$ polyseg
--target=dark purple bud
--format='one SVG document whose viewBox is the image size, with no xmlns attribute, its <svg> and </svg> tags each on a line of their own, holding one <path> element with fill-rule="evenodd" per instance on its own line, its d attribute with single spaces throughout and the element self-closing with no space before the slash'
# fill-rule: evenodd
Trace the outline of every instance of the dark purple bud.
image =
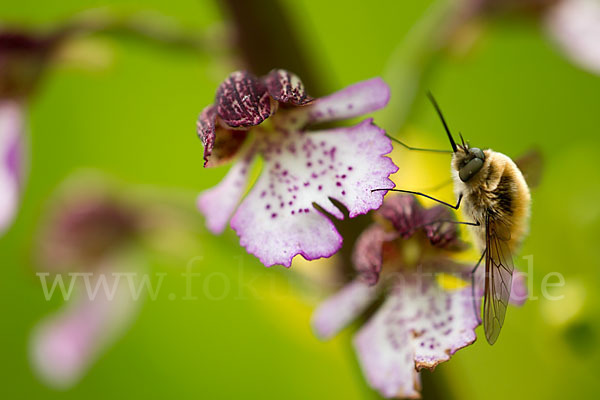
<svg viewBox="0 0 600 400">
<path fill-rule="evenodd" d="M 19 97 L 28 95 L 33 89 L 44 71 L 51 53 L 59 42 L 62 36 L 55 34 L 44 36 L 37 36 L 17 31 L 0 31 L 0 97 Z"/>
<path fill-rule="evenodd" d="M 266 87 L 259 79 L 252 74 L 246 71 L 238 71 L 231 74 L 218 88 L 216 97 L 217 113 L 220 118 L 229 126 L 234 128 L 255 126 L 261 123 L 271 115 L 271 100 Z"/>
<path fill-rule="evenodd" d="M 300 106 L 310 103 L 314 98 L 308 96 L 302 82 L 298 76 L 292 73 L 282 69 L 273 69 L 264 79 L 265 83 L 269 93 L 274 99 L 282 103 Z"/>
<path fill-rule="evenodd" d="M 65 200 L 53 214 L 46 227 L 41 238 L 41 257 L 42 265 L 57 270 L 75 267 L 82 268 L 93 268 L 100 259 L 109 253 L 121 249 L 125 244 L 130 243 L 139 231 L 139 214 L 134 210 L 107 196 L 95 196 Z"/>
</svg>

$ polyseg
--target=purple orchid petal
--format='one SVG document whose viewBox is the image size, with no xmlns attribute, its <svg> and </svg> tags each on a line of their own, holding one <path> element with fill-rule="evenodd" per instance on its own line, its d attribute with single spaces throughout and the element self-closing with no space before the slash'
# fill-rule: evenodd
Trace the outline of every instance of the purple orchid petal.
<svg viewBox="0 0 600 400">
<path fill-rule="evenodd" d="M 197 205 L 199 210 L 206 218 L 206 222 L 208 229 L 212 232 L 217 234 L 223 232 L 229 219 L 237 206 L 245 191 L 247 184 L 249 171 L 253 157 L 250 152 L 231 168 L 223 180 L 216 186 L 203 192 L 198 196 Z"/>
<path fill-rule="evenodd" d="M 261 123 L 272 114 L 271 99 L 265 85 L 256 77 L 252 74 L 246 71 L 238 71 L 231 74 L 218 88 L 216 97 L 217 111 L 218 116 L 229 126 L 234 128 L 255 126 Z"/>
<path fill-rule="evenodd" d="M 456 224 L 440 222 L 441 223 L 432 223 L 438 221 L 451 221 L 455 220 L 454 216 L 450 210 L 443 206 L 436 206 L 422 211 L 422 215 L 423 223 L 426 224 L 423 228 L 431 244 L 436 247 L 457 250 L 462 250 L 465 246 L 459 239 L 459 234 L 458 227 Z"/>
<path fill-rule="evenodd" d="M 202 112 L 198 120 L 197 125 L 198 134 L 204 146 L 204 167 L 212 167 L 220 165 L 232 159 L 241 148 L 244 143 L 248 133 L 245 131 L 222 128 L 217 125 L 216 116 L 216 110 L 214 106 L 208 106 Z"/>
<path fill-rule="evenodd" d="M 410 195 L 395 195 L 388 198 L 382 207 L 378 210 L 378 214 L 390 221 L 399 234 L 405 239 L 410 237 L 419 229 L 423 230 L 433 246 L 453 250 L 462 250 L 466 245 L 459 240 L 459 233 L 455 224 L 447 223 L 433 223 L 437 221 L 443 221 L 454 220 L 452 213 L 443 206 L 437 206 L 426 209 L 420 205 L 414 196 Z"/>
<path fill-rule="evenodd" d="M 431 280 L 406 278 L 402 285 L 395 288 L 383 305 L 366 325 L 359 331 L 354 341 L 363 370 L 370 385 L 386 397 L 402 397 L 415 398 L 419 397 L 420 382 L 417 370 L 423 368 L 432 368 L 442 362 L 446 361 L 458 350 L 474 342 L 476 338 L 475 332 L 478 322 L 474 314 L 469 288 L 447 292 L 441 289 Z"/>
<path fill-rule="evenodd" d="M 32 364 L 37 375 L 49 385 L 60 388 L 68 388 L 78 381 L 102 351 L 126 328 L 138 309 L 137 304 L 132 298 L 129 288 L 129 282 L 122 275 L 118 278 L 111 272 L 115 269 L 108 269 L 103 267 L 99 273 L 90 278 L 90 288 L 101 287 L 94 296 L 90 295 L 83 280 L 77 282 L 79 286 L 78 297 L 68 301 L 63 309 L 40 322 L 33 331 L 30 351 Z M 106 286 L 97 286 L 95 279 L 105 279 Z"/>
<path fill-rule="evenodd" d="M 216 126 L 216 109 L 212 104 L 203 109 L 197 121 L 197 133 L 203 144 L 204 148 L 204 155 L 205 165 L 206 165 L 214 147 Z"/>
<path fill-rule="evenodd" d="M 549 10 L 545 18 L 545 24 L 551 36 L 567 55 L 571 58 L 573 62 L 594 73 L 600 74 L 600 3 L 596 0 L 562 0 Z"/>
<path fill-rule="evenodd" d="M 329 339 L 335 335 L 356 318 L 374 301 L 379 291 L 379 287 L 368 285 L 361 281 L 357 280 L 348 284 L 338 292 L 323 302 L 315 312 L 312 319 L 312 323 L 315 333 L 322 339 Z"/>
<path fill-rule="evenodd" d="M 389 197 L 384 203 L 377 213 L 392 223 L 397 232 L 405 239 L 410 237 L 424 224 L 424 211 L 413 195 L 395 195 Z"/>
<path fill-rule="evenodd" d="M 392 150 L 391 142 L 382 130 L 367 120 L 360 124 L 352 127 L 308 133 L 292 131 L 275 137 L 272 141 L 267 142 L 262 152 L 265 160 L 264 169 L 257 183 L 232 218 L 231 225 L 240 237 L 241 243 L 249 253 L 257 255 L 266 266 L 277 264 L 290 266 L 292 258 L 299 253 L 309 260 L 330 256 L 340 248 L 342 239 L 331 222 L 313 207 L 313 202 L 338 218 L 343 218 L 341 211 L 330 202 L 329 198 L 336 199 L 348 209 L 351 218 L 382 206 L 384 192 L 371 193 L 371 188 L 394 187 L 393 183 L 388 177 L 398 169 L 389 158 L 384 156 Z"/>
<path fill-rule="evenodd" d="M 326 97 L 315 100 L 312 104 L 302 109 L 296 111 L 300 113 L 305 113 L 309 123 L 318 123 L 346 119 L 363 115 L 377 110 L 384 107 L 388 103 L 390 95 L 390 90 L 386 83 L 380 78 L 374 78 L 369 80 L 357 83 Z"/>
<path fill-rule="evenodd" d="M 298 76 L 288 71 L 280 69 L 273 69 L 264 79 L 264 81 L 271 97 L 280 102 L 298 106 L 308 104 L 314 100 L 307 94 L 302 82 Z"/>
<path fill-rule="evenodd" d="M 10 101 L 2 101 L 0 104 L 0 193 L 3 193 L 0 197 L 0 234 L 4 232 L 12 222 L 14 218 L 18 207 L 20 194 L 20 189 L 22 177 L 22 132 L 24 127 L 23 114 L 23 110 L 17 103 Z"/>
<path fill-rule="evenodd" d="M 354 247 L 352 256 L 353 264 L 362 280 L 369 285 L 373 285 L 378 282 L 383 262 L 383 243 L 399 237 L 395 232 L 388 232 L 379 225 L 375 224 L 364 231 L 359 237 Z"/>
</svg>

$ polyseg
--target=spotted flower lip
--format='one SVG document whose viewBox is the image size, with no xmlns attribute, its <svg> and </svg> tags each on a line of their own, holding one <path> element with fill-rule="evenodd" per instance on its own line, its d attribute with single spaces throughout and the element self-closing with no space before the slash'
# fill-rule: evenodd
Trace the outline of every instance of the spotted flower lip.
<svg viewBox="0 0 600 400">
<path fill-rule="evenodd" d="M 471 286 L 461 285 L 451 288 L 442 287 L 437 278 L 440 272 L 465 278 L 473 266 L 461 264 L 452 260 L 450 254 L 465 247 L 458 237 L 456 225 L 447 223 L 430 224 L 440 219 L 448 220 L 452 214 L 441 206 L 425 209 L 410 195 L 389 196 L 378 212 L 377 221 L 362 233 L 354 247 L 353 262 L 359 276 L 322 303 L 313 315 L 312 324 L 317 336 L 324 339 L 330 338 L 370 308 L 377 299 L 382 299 L 381 304 L 355 336 L 353 342 L 363 371 L 369 384 L 384 397 L 419 398 L 421 388 L 419 370 L 425 368 L 432 369 L 442 362 L 448 361 L 455 352 L 476 341 L 475 329 L 480 323 L 474 312 Z M 522 305 L 525 283 L 522 277 L 513 281 L 513 292 L 521 295 L 511 302 Z M 413 262 L 406 261 L 413 247 L 418 245 L 420 253 Z"/>
<path fill-rule="evenodd" d="M 389 176 L 398 169 L 386 155 L 392 150 L 391 140 L 369 118 L 354 126 L 315 130 L 307 129 L 320 123 L 356 117 L 384 107 L 389 99 L 389 88 L 379 77 L 358 83 L 324 98 L 314 99 L 308 95 L 300 79 L 292 73 L 278 69 L 260 79 L 245 71 L 233 72 L 218 88 L 215 103 L 203 109 L 198 122 L 198 133 L 204 145 L 205 167 L 215 166 L 236 157 L 236 162 L 219 185 L 200 194 L 197 205 L 206 218 L 208 228 L 215 233 L 222 232 L 231 216 L 231 224 L 249 253 L 256 255 L 267 266 L 278 264 L 290 266 L 294 256 L 301 255 L 308 260 L 331 256 L 341 247 L 342 239 L 331 221 L 312 205 L 317 204 L 324 210 L 337 218 L 343 218 L 343 214 L 329 199 L 335 199 L 348 208 L 350 218 L 377 208 L 382 204 L 384 192 L 370 193 L 373 187 L 394 187 Z M 243 200 L 251 166 L 258 155 L 263 159 L 262 170 L 255 184 Z"/>
</svg>

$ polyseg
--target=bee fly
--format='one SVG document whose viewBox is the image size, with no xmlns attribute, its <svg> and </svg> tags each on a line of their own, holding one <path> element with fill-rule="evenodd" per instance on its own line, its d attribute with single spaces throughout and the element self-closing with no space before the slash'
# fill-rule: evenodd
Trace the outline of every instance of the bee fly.
<svg viewBox="0 0 600 400">
<path fill-rule="evenodd" d="M 458 210 L 462 202 L 464 214 L 475 222 L 453 222 L 459 224 L 469 225 L 476 245 L 482 255 L 473 270 L 471 275 L 473 293 L 475 272 L 485 257 L 485 270 L 483 314 L 483 323 L 487 341 L 493 345 L 498 337 L 503 324 L 510 295 L 514 267 L 512 256 L 527 233 L 531 198 L 528 185 L 519 167 L 506 155 L 489 149 L 484 150 L 466 145 L 461 135 L 461 144 L 456 144 L 439 106 L 432 95 L 428 93 L 429 98 L 437 112 L 448 136 L 452 149 L 451 171 L 457 203 L 453 205 L 419 192 L 395 189 L 373 189 L 403 192 L 425 197 L 454 209 Z M 451 153 L 445 150 L 433 150 L 410 147 L 394 138 L 390 138 L 411 150 L 445 152 Z M 475 305 L 475 297 L 473 297 L 476 315 L 479 319 L 479 311 Z M 453 221 L 433 221 L 437 222 L 451 222 Z"/>
</svg>

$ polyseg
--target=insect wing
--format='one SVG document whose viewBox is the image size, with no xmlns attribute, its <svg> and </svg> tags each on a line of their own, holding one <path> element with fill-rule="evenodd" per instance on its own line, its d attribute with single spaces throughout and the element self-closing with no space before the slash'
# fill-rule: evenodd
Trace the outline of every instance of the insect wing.
<svg viewBox="0 0 600 400">
<path fill-rule="evenodd" d="M 506 310 L 509 302 L 514 266 L 509 246 L 510 234 L 510 229 L 501 221 L 494 220 L 488 213 L 486 220 L 486 246 L 487 244 L 485 271 L 485 286 L 483 316 L 484 328 L 487 340 L 490 344 L 494 344 L 498 337 L 505 318 Z"/>
<path fill-rule="evenodd" d="M 534 188 L 540 184 L 542 177 L 544 160 L 541 151 L 537 149 L 532 149 L 514 161 L 522 173 L 529 187 Z"/>
</svg>

